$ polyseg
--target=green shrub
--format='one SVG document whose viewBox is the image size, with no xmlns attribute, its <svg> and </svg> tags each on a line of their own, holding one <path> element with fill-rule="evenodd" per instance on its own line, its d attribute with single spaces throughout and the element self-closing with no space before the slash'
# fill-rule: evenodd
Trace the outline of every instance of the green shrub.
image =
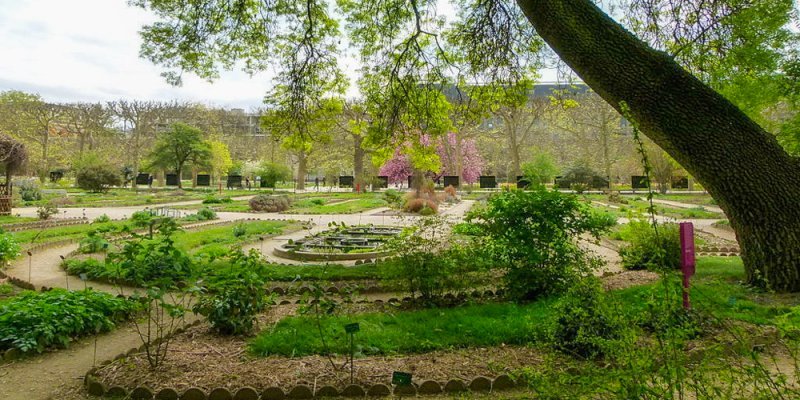
<svg viewBox="0 0 800 400">
<path fill-rule="evenodd" d="M 135 227 L 142 228 L 149 226 L 154 217 L 149 211 L 136 211 L 131 215 L 130 220 Z"/>
<path fill-rule="evenodd" d="M 212 195 L 208 195 L 202 202 L 202 204 L 215 204 L 230 203 L 234 201 L 228 196 L 220 198 L 216 197 Z"/>
<path fill-rule="evenodd" d="M 107 250 L 109 243 L 106 239 L 95 230 L 91 230 L 86 234 L 88 235 L 79 242 L 79 251 L 84 254 L 101 252 Z"/>
<path fill-rule="evenodd" d="M 280 196 L 258 195 L 249 200 L 249 205 L 251 210 L 261 212 L 280 212 L 288 210 L 291 205 L 291 199 L 287 196 Z"/>
<path fill-rule="evenodd" d="M 426 205 L 419 211 L 419 215 L 424 216 L 431 216 L 436 214 L 436 210 Z"/>
<path fill-rule="evenodd" d="M 205 207 L 200 209 L 199 209 L 196 214 L 197 215 L 197 219 L 201 221 L 213 220 L 217 218 L 217 215 L 215 211 L 209 208 Z"/>
<path fill-rule="evenodd" d="M 555 348 L 571 355 L 589 359 L 604 355 L 607 350 L 613 348 L 613 344 L 620 338 L 623 325 L 622 320 L 610 307 L 608 298 L 599 281 L 591 276 L 577 281 L 555 305 L 554 318 L 550 325 L 551 340 Z"/>
<path fill-rule="evenodd" d="M 315 205 L 316 206 L 321 206 L 325 204 L 326 203 L 325 199 L 321 198 L 315 198 L 310 200 L 311 204 Z"/>
<path fill-rule="evenodd" d="M 63 262 L 62 266 L 69 275 L 78 276 L 85 275 L 86 279 L 91 280 L 106 280 L 113 281 L 115 277 L 109 271 L 106 266 L 102 261 L 92 258 L 88 258 L 83 260 L 75 259 L 68 259 Z"/>
<path fill-rule="evenodd" d="M 83 335 L 108 331 L 114 328 L 116 322 L 127 319 L 134 310 L 135 306 L 132 302 L 112 295 L 91 290 L 71 291 L 60 289 L 54 289 L 46 292 L 24 292 L 15 297 L 0 303 L 0 350 L 15 348 L 23 352 L 42 352 L 51 347 L 66 347 L 73 338 Z"/>
<path fill-rule="evenodd" d="M 41 206 L 37 208 L 37 215 L 40 220 L 47 220 L 53 215 L 57 214 L 59 211 L 55 205 L 51 204 L 47 204 Z"/>
<path fill-rule="evenodd" d="M 76 185 L 85 190 L 92 192 L 105 192 L 113 186 L 117 186 L 122 183 L 120 175 L 115 167 L 105 164 L 91 164 L 83 166 L 77 170 L 76 177 Z"/>
<path fill-rule="evenodd" d="M 396 208 L 400 208 L 403 203 L 403 193 L 394 189 L 387 189 L 383 194 L 384 199 L 391 207 Z"/>
<path fill-rule="evenodd" d="M 530 300 L 566 290 L 577 278 L 589 274 L 599 261 L 592 258 L 576 244 L 577 239 L 586 233 L 597 237 L 606 229 L 592 215 L 589 207 L 573 195 L 550 191 L 539 185 L 531 191 L 512 191 L 499 193 L 488 200 L 486 207 L 468 214 L 467 221 L 473 223 L 481 232 L 479 248 L 500 267 L 506 270 L 505 281 L 507 292 L 512 298 L 519 300 Z"/>
<path fill-rule="evenodd" d="M 96 218 L 95 218 L 93 222 L 96 223 L 106 223 L 111 221 L 110 217 L 108 215 L 104 214 L 101 215 Z"/>
<path fill-rule="evenodd" d="M 10 234 L 2 233 L 0 236 L 0 263 L 5 264 L 5 263 L 14 259 L 20 255 L 21 248 L 20 247 Z"/>
<path fill-rule="evenodd" d="M 468 236 L 478 236 L 482 235 L 482 231 L 481 231 L 480 227 L 471 223 L 465 222 L 453 225 L 452 232 L 456 234 Z"/>
<path fill-rule="evenodd" d="M 396 237 L 387 242 L 386 248 L 397 255 L 382 264 L 382 272 L 383 280 L 406 292 L 410 292 L 415 298 L 418 294 L 425 303 L 434 303 L 448 291 L 462 291 L 478 281 L 477 273 L 480 268 L 479 259 L 467 249 L 456 245 L 445 245 L 449 238 L 446 234 L 448 222 L 442 217 L 427 217 L 418 219 L 412 226 L 406 228 Z"/>
<path fill-rule="evenodd" d="M 256 316 L 268 306 L 269 300 L 265 295 L 264 287 L 265 283 L 264 274 L 259 272 L 263 267 L 260 253 L 253 250 L 248 254 L 244 254 L 240 249 L 230 253 L 230 267 L 217 270 L 215 275 L 209 276 L 207 285 L 201 289 L 198 300 L 192 308 L 195 313 L 205 316 L 213 329 L 217 332 L 224 335 L 240 335 L 252 332 L 255 326 Z"/>
<path fill-rule="evenodd" d="M 24 201 L 36 201 L 42 199 L 42 193 L 38 185 L 34 179 L 24 179 L 17 182 L 17 187 L 19 191 L 21 199 Z"/>
<path fill-rule="evenodd" d="M 647 269 L 655 270 L 660 268 L 675 269 L 680 269 L 680 245 L 679 226 L 673 223 L 659 224 L 657 237 L 653 227 L 647 220 L 631 220 L 620 236 L 629 243 L 620 249 L 619 253 L 622 259 L 622 264 L 625 268 L 634 270 Z"/>
<path fill-rule="evenodd" d="M 574 183 L 570 185 L 570 189 L 579 194 L 583 193 L 589 189 L 588 185 L 584 183 Z"/>
<path fill-rule="evenodd" d="M 277 182 L 281 181 L 285 181 L 291 178 L 291 170 L 286 166 L 282 164 L 263 162 L 260 166 L 256 174 L 261 177 L 262 186 L 270 188 L 275 188 Z"/>
<path fill-rule="evenodd" d="M 614 214 L 604 211 L 596 209 L 591 209 L 591 216 L 595 221 L 596 224 L 604 229 L 609 229 L 617 225 L 617 218 Z"/>
<path fill-rule="evenodd" d="M 115 269 L 116 277 L 124 282 L 131 283 L 141 286 L 158 286 L 164 288 L 179 286 L 193 276 L 194 264 L 185 252 L 175 247 L 172 235 L 177 229 L 174 220 L 163 220 L 158 229 L 158 236 L 151 240 L 141 238 L 128 241 L 120 252 L 110 253 L 107 258 L 107 263 L 115 265 L 107 267 Z"/>
<path fill-rule="evenodd" d="M 242 223 L 235 225 L 232 232 L 234 237 L 238 238 L 246 235 L 247 231 L 245 226 Z"/>
</svg>

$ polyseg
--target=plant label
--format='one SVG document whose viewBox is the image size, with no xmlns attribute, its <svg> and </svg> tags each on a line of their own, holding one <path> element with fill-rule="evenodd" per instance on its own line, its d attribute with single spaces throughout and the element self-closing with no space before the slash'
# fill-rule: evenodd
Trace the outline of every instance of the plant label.
<svg viewBox="0 0 800 400">
<path fill-rule="evenodd" d="M 412 375 L 413 374 L 409 373 L 394 371 L 392 377 L 392 384 L 397 385 L 410 385 L 412 381 Z"/>
<path fill-rule="evenodd" d="M 360 331 L 360 327 L 359 323 L 353 323 L 345 325 L 345 332 L 349 334 L 352 334 Z"/>
</svg>

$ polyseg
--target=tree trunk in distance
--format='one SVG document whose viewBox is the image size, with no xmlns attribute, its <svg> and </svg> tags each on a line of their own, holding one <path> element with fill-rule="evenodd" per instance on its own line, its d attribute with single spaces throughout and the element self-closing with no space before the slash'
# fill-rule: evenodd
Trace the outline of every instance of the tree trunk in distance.
<svg viewBox="0 0 800 400">
<path fill-rule="evenodd" d="M 540 35 L 569 66 L 595 91 L 617 110 L 621 110 L 621 102 L 627 103 L 633 118 L 642 131 L 676 160 L 703 185 L 726 213 L 740 245 L 748 282 L 782 292 L 800 292 L 800 208 L 797 203 L 800 198 L 800 160 L 790 157 L 780 146 L 775 139 L 726 99 L 681 67 L 666 54 L 652 49 L 606 15 L 591 0 L 517 0 L 524 13 Z"/>
<path fill-rule="evenodd" d="M 305 190 L 305 179 L 307 171 L 307 161 L 305 151 L 300 151 L 298 154 L 298 169 L 296 187 L 297 190 Z"/>
</svg>

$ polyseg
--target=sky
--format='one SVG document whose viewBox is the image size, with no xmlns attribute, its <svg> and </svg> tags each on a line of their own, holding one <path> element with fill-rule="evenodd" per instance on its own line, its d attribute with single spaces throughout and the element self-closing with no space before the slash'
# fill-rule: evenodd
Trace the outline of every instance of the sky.
<svg viewBox="0 0 800 400">
<path fill-rule="evenodd" d="M 269 77 L 266 73 L 252 77 L 242 72 L 224 72 L 219 80 L 212 84 L 193 76 L 185 76 L 183 87 L 171 87 L 160 75 L 163 69 L 138 56 L 141 41 L 137 33 L 142 25 L 155 20 L 148 12 L 127 5 L 127 0 L 0 0 L 0 91 L 12 89 L 38 93 L 46 100 L 54 102 L 107 101 L 119 99 L 160 100 L 182 99 L 222 107 L 251 109 L 259 106 L 269 86 Z"/>
<path fill-rule="evenodd" d="M 138 56 L 141 40 L 137 32 L 144 25 L 154 21 L 155 17 L 145 10 L 128 6 L 126 0 L 0 0 L 0 91 L 19 90 L 40 94 L 47 102 L 99 102 L 121 99 L 154 100 L 186 100 L 218 107 L 252 109 L 261 107 L 264 95 L 270 88 L 270 71 L 252 77 L 240 71 L 222 72 L 220 79 L 211 84 L 193 75 L 184 74 L 182 87 L 172 87 L 160 75 L 163 69 Z M 341 60 L 345 71 L 353 76 L 357 62 L 353 58 Z M 357 96 L 357 89 L 352 85 L 347 97 Z M 556 75 L 545 72 L 544 79 Z"/>
</svg>

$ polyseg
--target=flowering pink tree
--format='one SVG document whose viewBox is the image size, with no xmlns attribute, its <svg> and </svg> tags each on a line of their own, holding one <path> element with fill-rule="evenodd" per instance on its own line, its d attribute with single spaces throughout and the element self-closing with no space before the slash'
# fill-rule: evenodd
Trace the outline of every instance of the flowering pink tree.
<svg viewBox="0 0 800 400">
<path fill-rule="evenodd" d="M 477 182 L 485 162 L 478 151 L 474 139 L 462 139 L 460 149 L 462 177 L 467 184 Z M 449 133 L 446 137 L 439 140 L 436 148 L 436 152 L 441 162 L 442 168 L 438 173 L 431 171 L 434 179 L 447 175 L 459 175 L 457 164 L 458 155 L 456 151 L 458 147 L 456 133 Z M 388 176 L 390 183 L 399 183 L 404 182 L 415 172 L 409 157 L 401 151 L 409 145 L 396 149 L 393 157 L 380 168 L 379 175 Z M 422 138 L 427 141 L 427 136 Z"/>
<path fill-rule="evenodd" d="M 389 182 L 394 184 L 399 183 L 406 182 L 409 176 L 413 175 L 413 169 L 408 156 L 401 153 L 401 148 L 396 148 L 393 158 L 388 161 L 380 168 L 379 173 L 380 176 L 388 176 Z"/>
</svg>

